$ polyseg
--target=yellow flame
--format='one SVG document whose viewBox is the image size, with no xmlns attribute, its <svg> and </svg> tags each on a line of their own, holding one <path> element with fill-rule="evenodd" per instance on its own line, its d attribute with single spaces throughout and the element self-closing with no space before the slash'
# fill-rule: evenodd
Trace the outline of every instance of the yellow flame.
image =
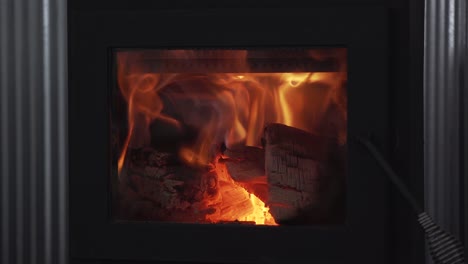
<svg viewBox="0 0 468 264">
<path fill-rule="evenodd" d="M 278 95 L 281 107 L 283 120 L 281 120 L 285 125 L 294 126 L 294 113 L 291 109 L 290 103 L 287 99 L 287 95 L 291 88 L 296 88 L 309 79 L 312 73 L 284 73 L 281 77 L 283 81 L 282 85 L 278 88 Z"/>
</svg>

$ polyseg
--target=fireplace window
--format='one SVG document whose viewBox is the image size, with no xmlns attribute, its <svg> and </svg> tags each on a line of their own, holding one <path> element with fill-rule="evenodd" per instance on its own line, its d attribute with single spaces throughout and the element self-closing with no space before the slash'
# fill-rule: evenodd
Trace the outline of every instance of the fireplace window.
<svg viewBox="0 0 468 264">
<path fill-rule="evenodd" d="M 143 221 L 212 224 L 269 225 L 298 225 L 343 224 L 345 216 L 346 145 L 347 137 L 347 61 L 345 48 L 252 48 L 248 49 L 114 49 L 111 99 L 112 177 L 112 218 L 118 221 Z"/>
</svg>

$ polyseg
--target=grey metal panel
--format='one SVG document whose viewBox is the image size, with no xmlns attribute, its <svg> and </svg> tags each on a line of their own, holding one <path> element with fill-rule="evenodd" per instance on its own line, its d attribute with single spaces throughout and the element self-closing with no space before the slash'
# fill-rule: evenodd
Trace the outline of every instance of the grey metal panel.
<svg viewBox="0 0 468 264">
<path fill-rule="evenodd" d="M 67 238 L 66 234 L 67 212 L 67 107 L 66 64 L 66 0 L 0 0 L 0 126 L 0 185 L 1 223 L 0 263 L 36 264 L 47 263 L 67 263 Z"/>
<path fill-rule="evenodd" d="M 461 178 L 463 182 L 462 189 L 464 197 L 464 201 L 461 207 L 462 213 L 463 211 L 462 223 L 464 223 L 464 237 L 463 241 L 465 246 L 465 256 L 468 256 L 468 14 L 468 5 L 465 1 L 458 11 L 458 15 L 460 18 L 461 27 L 459 28 L 460 40 L 460 45 L 464 47 L 460 54 L 461 58 L 460 73 L 461 71 L 460 80 L 462 84 L 461 109 L 463 126 L 462 131 L 463 154 L 462 157 L 462 173 Z"/>
<path fill-rule="evenodd" d="M 461 239 L 463 226 L 462 219 L 463 192 L 467 190 L 459 187 L 463 184 L 464 173 L 463 168 L 466 162 L 463 158 L 467 149 L 461 144 L 466 141 L 466 136 L 463 132 L 463 117 L 466 113 L 464 106 L 463 95 L 467 85 L 463 82 L 466 59 L 466 0 L 426 0 L 425 35 L 425 54 L 424 107 L 425 143 L 424 147 L 425 161 L 425 197 L 427 210 L 440 225 Z"/>
</svg>

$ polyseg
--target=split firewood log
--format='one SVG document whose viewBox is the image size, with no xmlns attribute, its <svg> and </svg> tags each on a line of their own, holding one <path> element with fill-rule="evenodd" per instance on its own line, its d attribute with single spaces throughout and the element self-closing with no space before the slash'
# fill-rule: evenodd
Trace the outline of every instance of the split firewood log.
<svg viewBox="0 0 468 264">
<path fill-rule="evenodd" d="M 219 196 L 221 199 L 212 204 L 216 209 L 215 213 L 208 215 L 207 218 L 213 222 L 224 221 L 251 221 L 250 216 L 255 213 L 255 208 L 253 204 L 249 193 L 245 188 L 235 181 L 232 178 L 227 171 L 226 164 L 222 162 L 218 162 L 216 165 L 216 170 L 219 182 Z"/>
<path fill-rule="evenodd" d="M 265 203 L 267 201 L 268 189 L 265 173 L 265 154 L 264 149 L 258 147 L 248 146 L 243 146 L 233 149 L 226 149 L 223 154 L 223 159 L 220 161 L 225 163 L 229 175 L 240 185 L 250 192 L 254 194 Z"/>
<path fill-rule="evenodd" d="M 343 191 L 342 182 L 343 171 L 337 171 L 335 167 L 342 167 L 342 161 L 336 161 L 334 157 L 337 156 L 337 139 L 323 137 L 292 127 L 280 124 L 270 124 L 265 128 L 263 140 L 265 147 L 265 167 L 269 190 L 268 203 L 272 215 L 279 224 L 305 221 L 309 223 L 315 223 L 329 219 Z"/>
<path fill-rule="evenodd" d="M 221 182 L 220 193 L 222 200 L 217 204 L 212 205 L 216 210 L 213 214 L 207 215 L 207 218 L 215 222 L 220 220 L 225 221 L 244 221 L 243 217 L 251 214 L 254 210 L 249 194 L 245 189 L 240 186 L 234 184 L 229 182 Z M 222 185 L 226 185 L 225 187 Z"/>
<path fill-rule="evenodd" d="M 250 146 L 244 146 L 234 149 L 226 149 L 223 154 L 224 154 L 226 166 L 230 174 L 233 179 L 239 182 L 248 182 L 256 179 L 254 178 L 265 176 L 265 152 L 262 148 Z"/>
</svg>

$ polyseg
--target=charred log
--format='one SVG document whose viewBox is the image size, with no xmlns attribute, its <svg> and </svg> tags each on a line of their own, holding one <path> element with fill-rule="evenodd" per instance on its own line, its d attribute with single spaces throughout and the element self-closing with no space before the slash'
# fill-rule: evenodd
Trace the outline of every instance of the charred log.
<svg viewBox="0 0 468 264">
<path fill-rule="evenodd" d="M 215 199 L 218 194 L 218 179 L 216 173 L 213 168 L 208 167 L 204 168 L 194 168 L 188 167 L 180 162 L 175 154 L 171 153 L 162 152 L 149 148 L 142 149 L 129 149 L 128 154 L 128 161 L 124 172 L 126 176 L 121 178 L 119 193 L 121 208 L 125 211 L 121 213 L 133 219 L 141 217 L 148 220 L 158 219 L 162 221 L 195 222 L 201 222 L 206 221 L 206 215 L 215 212 L 206 202 Z"/>
<path fill-rule="evenodd" d="M 220 161 L 225 163 L 226 168 L 230 175 L 235 181 L 249 192 L 254 194 L 266 203 L 268 192 L 268 188 L 265 173 L 265 151 L 261 148 L 248 146 L 244 146 L 234 149 L 226 149 L 223 154 L 224 158 Z"/>
<path fill-rule="evenodd" d="M 265 175 L 265 170 L 264 166 L 265 160 L 265 151 L 261 148 L 248 146 L 244 146 L 236 149 L 226 149 L 224 153 L 226 165 L 229 172 L 234 180 L 242 182 L 247 182 L 251 180 Z"/>
<path fill-rule="evenodd" d="M 281 224 L 302 221 L 309 223 L 327 221 L 338 203 L 343 191 L 342 185 L 343 181 L 343 169 L 337 169 L 343 161 L 333 161 L 339 151 L 337 145 L 337 139 L 328 138 L 315 135 L 299 129 L 280 124 L 271 124 L 266 127 L 263 140 L 265 147 L 265 167 L 269 190 L 268 203 L 271 213 L 277 222 Z"/>
</svg>

